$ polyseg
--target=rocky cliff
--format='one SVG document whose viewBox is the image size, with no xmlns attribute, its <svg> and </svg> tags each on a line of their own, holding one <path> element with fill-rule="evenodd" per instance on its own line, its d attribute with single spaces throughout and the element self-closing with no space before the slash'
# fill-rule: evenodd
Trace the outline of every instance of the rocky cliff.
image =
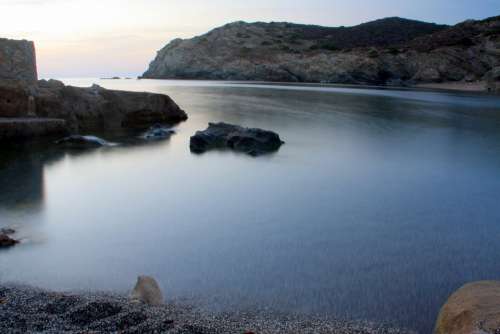
<svg viewBox="0 0 500 334">
<path fill-rule="evenodd" d="M 34 42 L 23 40 L 13 40 L 0 38 L 0 80 L 17 80 L 32 83 L 36 82 L 37 78 L 37 73 L 35 51 Z"/>
<path fill-rule="evenodd" d="M 54 80 L 37 80 L 34 44 L 31 42 L 0 39 L 0 141 L 5 140 L 74 133 L 95 129 L 124 128 L 145 128 L 154 123 L 174 123 L 187 119 L 187 115 L 170 97 L 160 94 L 108 90 L 96 85 L 86 88 L 66 86 L 61 82 Z"/>
<path fill-rule="evenodd" d="M 281 23 L 251 23 L 237 22 L 215 29 L 204 35 L 185 40 L 176 39 L 162 49 L 144 74 L 143 78 L 167 78 L 276 81 L 390 85 L 408 85 L 433 82 L 486 80 L 490 72 L 500 65 L 500 16 L 481 21 L 467 21 L 451 27 L 395 18 L 384 19 L 352 27 L 329 28 Z"/>
</svg>

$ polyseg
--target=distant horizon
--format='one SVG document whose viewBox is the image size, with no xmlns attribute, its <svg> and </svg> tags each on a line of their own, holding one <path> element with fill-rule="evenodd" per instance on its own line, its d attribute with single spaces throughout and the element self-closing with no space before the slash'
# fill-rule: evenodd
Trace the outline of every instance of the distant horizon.
<svg viewBox="0 0 500 334">
<path fill-rule="evenodd" d="M 284 0 L 257 0 L 249 4 L 245 1 L 215 0 L 208 4 L 201 0 L 184 1 L 180 0 L 130 0 L 125 4 L 118 0 L 3 0 L 0 4 L 0 12 L 11 14 L 0 20 L 1 38 L 33 40 L 36 46 L 39 78 L 65 78 L 136 77 L 141 75 L 160 49 L 175 38 L 189 38 L 200 35 L 231 22 L 244 21 L 249 23 L 258 22 L 285 22 L 333 27 L 352 26 L 380 19 L 395 17 L 432 23 L 452 25 L 471 19 L 478 20 L 500 15 L 500 2 L 493 0 L 479 0 L 474 3 L 464 0 L 424 0 L 417 3 L 410 1 L 382 0 L 375 5 L 360 1 L 321 0 L 299 1 L 292 4 Z"/>
</svg>

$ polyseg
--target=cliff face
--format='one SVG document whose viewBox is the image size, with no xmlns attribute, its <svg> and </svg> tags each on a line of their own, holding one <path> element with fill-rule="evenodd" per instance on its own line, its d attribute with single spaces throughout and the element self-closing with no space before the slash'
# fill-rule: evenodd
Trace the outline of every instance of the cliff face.
<svg viewBox="0 0 500 334">
<path fill-rule="evenodd" d="M 37 73 L 35 51 L 34 42 L 23 40 L 0 39 L 0 80 L 11 80 L 22 81 L 30 83 L 33 83 L 37 81 Z"/>
<path fill-rule="evenodd" d="M 485 80 L 488 73 L 500 64 L 500 17 L 479 21 L 469 21 L 450 27 L 394 18 L 385 19 L 349 28 L 329 28 L 281 23 L 252 23 L 236 22 L 216 29 L 204 35 L 187 40 L 175 39 L 160 51 L 143 76 L 147 78 L 166 78 L 248 80 L 394 85 L 450 81 L 466 81 Z"/>
</svg>

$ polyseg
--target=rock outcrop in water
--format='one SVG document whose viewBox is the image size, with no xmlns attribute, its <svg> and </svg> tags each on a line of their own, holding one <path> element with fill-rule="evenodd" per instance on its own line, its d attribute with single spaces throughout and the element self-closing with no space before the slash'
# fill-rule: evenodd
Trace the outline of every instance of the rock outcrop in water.
<svg viewBox="0 0 500 334">
<path fill-rule="evenodd" d="M 246 153 L 255 156 L 276 151 L 285 143 L 280 139 L 279 135 L 271 131 L 254 128 L 247 128 L 220 122 L 222 123 L 210 123 L 207 129 L 203 131 L 198 131 L 195 135 L 190 138 L 190 148 L 193 153 L 202 153 L 211 149 L 224 148 L 228 148 L 240 152 Z"/>
<path fill-rule="evenodd" d="M 0 140 L 16 139 L 52 135 L 61 135 L 69 133 L 77 133 L 88 129 L 131 128 L 145 128 L 156 123 L 173 123 L 186 120 L 188 115 L 169 97 L 161 94 L 108 90 L 96 85 L 86 88 L 67 86 L 56 80 L 37 80 L 36 65 L 34 55 L 34 47 L 32 42 L 5 40 L 0 39 Z"/>
<path fill-rule="evenodd" d="M 237 22 L 215 29 L 204 35 L 186 40 L 176 39 L 160 50 L 147 71 L 143 74 L 143 78 L 167 78 L 275 81 L 391 85 L 411 85 L 420 83 L 485 81 L 490 71 L 500 65 L 500 16 L 481 21 L 467 21 L 452 27 L 443 26 L 395 18 L 385 19 L 352 27 L 331 28 L 283 23 L 253 23 Z"/>
<path fill-rule="evenodd" d="M 461 288 L 451 296 L 441 310 L 437 322 L 434 334 L 497 334 L 500 330 L 500 282 L 496 281 L 484 281 L 467 284 Z"/>
<path fill-rule="evenodd" d="M 0 249 L 3 248 L 8 248 L 13 246 L 19 243 L 19 241 L 12 238 L 11 235 L 15 233 L 15 230 L 14 230 L 10 228 L 4 228 L 0 229 Z"/>
</svg>

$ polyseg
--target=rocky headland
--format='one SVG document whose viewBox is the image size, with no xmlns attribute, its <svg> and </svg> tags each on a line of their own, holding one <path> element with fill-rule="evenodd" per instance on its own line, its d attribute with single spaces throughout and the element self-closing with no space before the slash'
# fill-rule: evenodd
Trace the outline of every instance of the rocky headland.
<svg viewBox="0 0 500 334">
<path fill-rule="evenodd" d="M 144 129 L 155 123 L 168 124 L 186 120 L 188 115 L 169 97 L 161 94 L 108 90 L 96 85 L 86 88 L 67 86 L 57 80 L 37 80 L 35 49 L 33 42 L 0 39 L 0 140 L 15 140 L 54 135 L 74 134 L 91 129 L 130 128 L 139 128 Z"/>
<path fill-rule="evenodd" d="M 409 86 L 428 83 L 459 83 L 480 82 L 483 90 L 500 92 L 499 78 L 500 64 L 500 16 L 480 21 L 469 20 L 454 26 L 439 25 L 397 18 L 388 18 L 351 27 L 341 27 L 335 28 L 287 23 L 254 23 L 236 22 L 214 29 L 206 34 L 189 39 L 175 39 L 159 51 L 144 74 L 143 78 L 166 79 L 176 78 L 185 79 L 242 80 L 296 82 Z"/>
</svg>

